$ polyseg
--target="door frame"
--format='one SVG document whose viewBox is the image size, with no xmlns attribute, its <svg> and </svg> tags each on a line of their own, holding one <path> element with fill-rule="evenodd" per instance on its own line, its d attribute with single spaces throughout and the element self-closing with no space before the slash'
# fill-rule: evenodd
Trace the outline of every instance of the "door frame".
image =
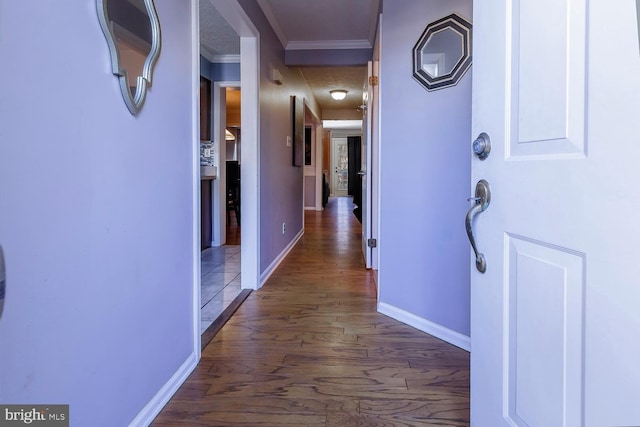
<svg viewBox="0 0 640 427">
<path fill-rule="evenodd" d="M 380 149 L 381 122 L 380 117 L 381 105 L 380 76 L 381 72 L 380 67 L 381 53 L 382 23 L 383 15 L 381 12 L 378 16 L 377 30 L 373 48 L 373 74 L 377 79 L 377 83 L 373 87 L 373 100 L 371 114 L 372 118 L 371 133 L 372 131 L 371 146 L 372 155 L 371 166 L 370 194 L 371 200 L 371 216 L 370 221 L 372 238 L 378 239 L 378 232 L 380 228 L 380 211 L 379 200 L 380 178 L 380 157 L 379 155 Z M 371 267 L 376 273 L 377 302 L 379 301 L 380 291 L 380 287 L 377 278 L 377 272 L 379 264 L 379 241 L 375 248 L 371 248 Z"/>
<path fill-rule="evenodd" d="M 380 109 L 381 102 L 380 101 L 381 93 L 379 84 L 380 78 L 380 61 L 374 57 L 373 64 L 373 75 L 379 82 L 373 86 L 373 101 L 371 105 L 371 157 L 370 200 L 370 217 L 371 237 L 377 240 L 380 221 L 379 191 L 380 185 L 380 158 L 379 154 L 380 150 L 380 136 L 381 132 Z M 377 273 L 379 262 L 379 250 L 378 252 L 379 241 L 377 245 L 371 249 L 371 268 Z M 379 286 L 377 286 L 377 295 L 379 301 Z"/>
<path fill-rule="evenodd" d="M 361 212 L 362 216 L 362 250 L 365 262 L 365 267 L 370 270 L 373 265 L 373 248 L 369 244 L 370 239 L 375 239 L 373 235 L 373 197 L 372 193 L 374 174 L 373 151 L 374 132 L 373 119 L 375 108 L 374 90 L 377 84 L 374 78 L 375 74 L 374 69 L 374 61 L 372 60 L 367 63 L 367 79 L 363 89 L 367 97 L 363 99 L 364 109 L 363 107 L 362 140 L 362 157 L 360 173 L 361 174 L 362 200 Z"/>
<path fill-rule="evenodd" d="M 302 222 L 304 225 L 304 210 L 313 210 L 320 211 L 323 209 L 322 202 L 322 162 L 323 158 L 322 143 L 322 139 L 323 129 L 322 122 L 306 100 L 303 100 L 304 108 L 304 123 L 305 129 L 310 126 L 311 130 L 311 136 L 312 158 L 311 165 L 303 165 L 304 172 L 303 172 L 305 183 L 308 177 L 314 181 L 315 196 L 313 202 L 313 206 L 308 205 L 305 197 L 306 183 L 303 187 L 303 217 Z"/>
<path fill-rule="evenodd" d="M 218 165 L 217 176 L 212 185 L 212 224 L 212 246 L 223 246 L 226 242 L 226 153 L 225 132 L 226 126 L 220 125 L 226 121 L 226 88 L 236 88 L 241 89 L 241 81 L 215 81 L 213 85 L 213 128 L 214 150 L 217 155 L 217 161 Z"/>
<path fill-rule="evenodd" d="M 259 176 L 260 144 L 259 90 L 260 84 L 260 35 L 253 23 L 237 0 L 201 0 L 210 2 L 233 29 L 240 37 L 241 89 L 241 119 L 243 135 L 243 144 L 241 178 L 243 185 L 243 202 L 241 208 L 242 225 L 241 246 L 241 288 L 256 290 L 261 286 L 259 265 L 260 253 L 259 242 L 260 226 L 259 222 L 260 188 Z"/>
<path fill-rule="evenodd" d="M 331 152 L 330 163 L 330 171 L 331 175 L 330 179 L 331 185 L 331 196 L 336 197 L 342 197 L 348 194 L 338 194 L 338 181 L 336 173 L 336 163 L 335 159 L 337 151 L 337 139 L 345 139 L 345 146 L 347 143 L 347 139 L 346 135 L 337 135 L 332 131 L 330 139 Z"/>
<path fill-rule="evenodd" d="M 363 136 L 362 128 L 354 128 L 352 129 L 332 129 L 330 133 L 330 145 L 331 149 L 330 160 L 330 171 L 331 175 L 330 179 L 331 185 L 331 196 L 336 196 L 335 171 L 335 164 L 334 159 L 336 150 L 335 149 L 335 144 L 334 139 L 337 138 L 360 137 L 364 137 Z"/>
</svg>

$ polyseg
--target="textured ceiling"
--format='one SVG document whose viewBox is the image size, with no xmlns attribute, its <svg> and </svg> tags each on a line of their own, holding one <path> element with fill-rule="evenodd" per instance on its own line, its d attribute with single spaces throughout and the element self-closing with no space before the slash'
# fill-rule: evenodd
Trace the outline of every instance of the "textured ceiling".
<svg viewBox="0 0 640 427">
<path fill-rule="evenodd" d="M 259 4 L 286 50 L 305 49 L 372 48 L 380 0 L 256 0 Z M 307 81 L 323 110 L 355 110 L 362 102 L 362 89 L 366 79 L 366 67 L 301 67 L 300 72 Z M 207 0 L 200 0 L 200 28 L 201 54 L 211 62 L 239 62 L 240 45 L 238 36 Z M 345 89 L 350 91 L 344 101 L 335 101 L 328 95 L 331 89 Z"/>
<path fill-rule="evenodd" d="M 217 11 L 208 0 L 201 0 L 199 3 L 200 27 L 200 46 L 201 54 L 211 62 L 239 62 L 240 46 L 240 41 L 239 37 L 227 22 Z"/>
<path fill-rule="evenodd" d="M 299 70 L 308 83 L 322 108 L 325 109 L 357 109 L 363 102 L 362 98 L 363 86 L 366 79 L 366 68 L 362 67 L 306 67 Z M 344 89 L 348 91 L 346 98 L 340 101 L 337 101 L 330 97 L 329 91 L 334 89 Z"/>
</svg>

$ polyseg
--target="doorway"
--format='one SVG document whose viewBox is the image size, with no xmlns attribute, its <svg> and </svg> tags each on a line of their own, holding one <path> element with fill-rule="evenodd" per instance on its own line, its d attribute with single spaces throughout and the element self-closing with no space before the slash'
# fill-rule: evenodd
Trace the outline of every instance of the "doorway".
<svg viewBox="0 0 640 427">
<path fill-rule="evenodd" d="M 220 237 L 217 242 L 217 246 L 226 245 L 241 245 L 241 205 L 242 195 L 241 188 L 242 144 L 241 115 L 241 93 L 240 82 L 217 82 L 215 104 L 217 108 L 214 120 L 214 130 L 220 142 L 219 147 L 220 179 L 216 195 L 220 199 L 216 201 L 217 221 L 214 226 Z"/>
<path fill-rule="evenodd" d="M 214 100 L 212 104 L 214 113 L 212 139 L 214 161 L 218 170 L 217 178 L 211 184 L 209 204 L 212 235 L 211 244 L 201 252 L 201 275 L 200 298 L 201 317 L 200 330 L 203 337 L 202 341 L 204 345 L 215 333 L 216 325 L 224 323 L 230 314 L 225 317 L 224 313 L 232 306 L 231 314 L 244 299 L 241 287 L 240 204 L 241 117 L 240 82 L 214 82 Z"/>
<path fill-rule="evenodd" d="M 328 196 L 328 185 L 326 182 L 327 173 L 323 169 L 324 156 L 323 147 L 323 131 L 322 122 L 311 109 L 305 100 L 304 104 L 305 108 L 304 123 L 305 127 L 304 138 L 304 171 L 303 196 L 304 210 L 314 210 L 319 211 L 323 209 L 326 204 Z"/>
<path fill-rule="evenodd" d="M 242 276 L 242 289 L 257 289 L 260 285 L 259 262 L 259 199 L 260 185 L 258 177 L 259 117 L 259 46 L 258 41 L 259 33 L 240 5 L 236 2 L 230 2 L 226 0 L 202 0 L 209 1 L 240 38 L 240 80 L 233 83 L 242 87 L 241 96 L 242 148 L 242 167 L 241 171 L 242 191 L 242 204 L 241 208 L 242 226 L 241 266 Z M 214 130 L 218 136 L 218 141 L 223 140 L 218 130 L 214 115 Z M 219 170 L 220 178 L 225 175 Z M 216 94 L 220 91 L 214 92 L 214 103 Z M 219 83 L 215 81 L 214 86 Z"/>
<path fill-rule="evenodd" d="M 238 3 L 224 0 L 202 0 L 211 4 L 240 37 L 240 81 L 230 82 L 236 87 L 242 86 L 241 98 L 243 103 L 240 114 L 243 125 L 242 132 L 248 142 L 243 145 L 243 167 L 241 171 L 241 179 L 245 184 L 243 193 L 242 214 L 243 236 L 241 237 L 243 245 L 220 253 L 214 253 L 203 256 L 195 268 L 194 293 L 194 307 L 201 308 L 200 304 L 206 300 L 208 293 L 202 290 L 202 284 L 207 284 L 204 279 L 207 275 L 220 274 L 225 282 L 230 275 L 237 274 L 241 291 L 255 289 L 259 287 L 258 202 L 259 193 L 258 170 L 258 148 L 259 144 L 258 129 L 259 106 L 258 99 L 259 72 L 257 31 Z M 213 181 L 213 242 L 219 245 L 223 242 L 221 233 L 226 233 L 226 223 L 216 234 L 216 226 L 220 227 L 221 220 L 226 221 L 226 211 L 222 211 L 220 204 L 224 199 L 226 180 L 226 163 L 220 161 L 220 147 L 218 142 L 213 150 L 218 156 L 217 179 Z M 219 115 L 213 114 L 214 123 L 212 140 L 225 142 L 224 134 L 225 126 L 220 126 Z M 215 81 L 213 85 L 213 105 L 221 105 L 219 101 L 221 82 Z M 199 332 L 203 326 L 201 322 L 201 309 L 195 309 L 193 315 L 195 330 Z M 209 338 L 205 334 L 195 333 L 197 342 L 206 344 Z M 194 94 L 198 92 L 199 73 L 194 72 Z M 200 254 L 200 246 L 198 242 L 197 253 Z M 194 45 L 198 44 L 196 35 Z"/>
<path fill-rule="evenodd" d="M 332 137 L 331 152 L 332 165 L 331 163 L 332 177 L 332 196 L 339 197 L 343 197 L 348 195 L 348 165 L 349 159 L 348 152 L 347 137 Z"/>
</svg>

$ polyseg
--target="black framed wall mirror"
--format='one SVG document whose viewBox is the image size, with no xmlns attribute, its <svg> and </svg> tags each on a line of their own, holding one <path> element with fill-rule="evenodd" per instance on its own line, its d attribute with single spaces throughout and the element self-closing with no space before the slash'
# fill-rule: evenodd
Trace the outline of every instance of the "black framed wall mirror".
<svg viewBox="0 0 640 427">
<path fill-rule="evenodd" d="M 147 89 L 151 86 L 153 69 L 160 53 L 161 45 L 161 35 L 159 21 L 153 0 L 97 0 L 97 10 L 100 24 L 108 44 L 111 57 L 112 72 L 118 77 L 123 98 L 130 112 L 135 115 L 140 111 L 145 101 Z"/>
<path fill-rule="evenodd" d="M 441 89 L 456 85 L 469 68 L 472 62 L 471 51 L 471 23 L 457 14 L 453 14 L 428 24 L 413 49 L 413 77 L 424 87 L 429 91 Z"/>
</svg>

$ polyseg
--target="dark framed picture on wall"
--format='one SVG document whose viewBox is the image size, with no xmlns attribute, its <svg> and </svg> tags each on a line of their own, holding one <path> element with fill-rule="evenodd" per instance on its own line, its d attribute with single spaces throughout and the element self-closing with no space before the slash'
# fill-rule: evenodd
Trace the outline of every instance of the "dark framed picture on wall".
<svg viewBox="0 0 640 427">
<path fill-rule="evenodd" d="M 293 166 L 303 166 L 304 156 L 304 105 L 303 98 L 292 96 L 292 114 L 293 154 Z"/>
<path fill-rule="evenodd" d="M 310 127 L 305 127 L 304 136 L 305 158 L 304 162 L 305 166 L 312 166 L 312 128 Z"/>
</svg>

